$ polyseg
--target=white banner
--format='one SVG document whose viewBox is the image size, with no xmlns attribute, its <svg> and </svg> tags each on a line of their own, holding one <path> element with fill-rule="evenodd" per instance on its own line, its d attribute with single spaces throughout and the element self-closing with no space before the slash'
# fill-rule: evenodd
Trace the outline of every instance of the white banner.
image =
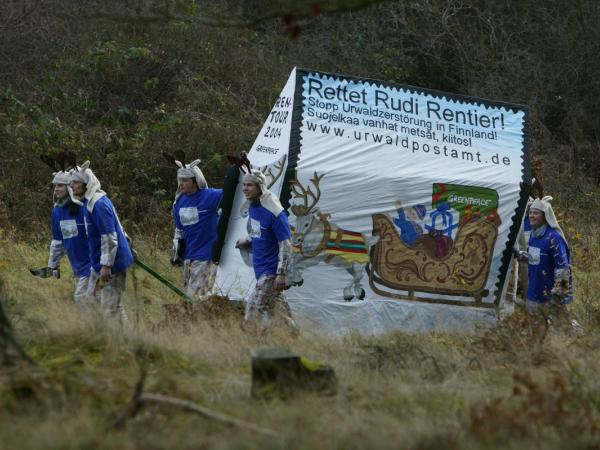
<svg viewBox="0 0 600 450">
<path fill-rule="evenodd" d="M 293 285 L 285 295 L 300 321 L 332 334 L 354 330 L 372 334 L 397 328 L 414 330 L 470 327 L 480 320 L 492 319 L 501 305 L 510 263 L 510 252 L 520 223 L 525 199 L 521 199 L 519 182 L 530 179 L 526 108 L 424 89 L 295 69 L 248 156 L 254 166 L 263 166 L 275 182 L 271 188 L 288 208 L 293 234 L 294 254 L 289 279 Z M 252 271 L 233 247 L 237 238 L 245 235 L 245 223 L 236 210 L 242 202 L 241 192 L 237 193 L 217 283 L 234 298 L 244 297 L 253 286 Z"/>
</svg>

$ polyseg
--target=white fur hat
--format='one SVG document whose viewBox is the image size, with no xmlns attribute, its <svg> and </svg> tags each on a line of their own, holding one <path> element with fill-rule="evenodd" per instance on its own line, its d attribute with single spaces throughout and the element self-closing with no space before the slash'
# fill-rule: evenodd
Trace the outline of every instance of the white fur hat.
<svg viewBox="0 0 600 450">
<path fill-rule="evenodd" d="M 86 184 L 86 191 L 84 196 L 88 201 L 87 208 L 89 212 L 92 212 L 97 200 L 107 194 L 101 190 L 101 184 L 93 172 L 89 167 L 91 162 L 86 161 L 80 166 L 78 166 L 71 171 L 71 177 L 73 181 L 78 181 Z"/>
<path fill-rule="evenodd" d="M 195 179 L 199 189 L 208 188 L 208 185 L 204 176 L 202 172 L 198 166 L 202 162 L 199 158 L 186 165 L 178 160 L 173 161 L 179 168 L 177 172 L 178 187 L 175 196 L 174 204 L 176 202 L 183 192 L 182 191 L 179 182 L 182 179 L 188 179 L 192 178 Z"/>
<path fill-rule="evenodd" d="M 531 203 L 530 208 L 542 211 L 544 213 L 546 221 L 550 227 L 557 230 L 565 240 L 565 236 L 559 225 L 550 202 L 553 198 L 550 196 L 545 196 L 541 199 L 536 199 Z"/>
<path fill-rule="evenodd" d="M 278 197 L 268 190 L 267 185 L 267 178 L 261 171 L 252 169 L 250 173 L 245 173 L 243 177 L 243 182 L 251 182 L 257 184 L 261 191 L 260 202 L 262 206 L 271 212 L 277 217 L 279 216 L 284 209 L 281 204 Z M 251 202 L 247 199 L 243 204 L 240 210 L 243 217 L 248 216 L 248 210 Z"/>
<path fill-rule="evenodd" d="M 184 178 L 194 178 L 199 188 L 207 188 L 208 185 L 204 176 L 200 168 L 198 167 L 201 162 L 201 159 L 197 159 L 186 165 L 179 161 L 175 161 L 179 168 L 177 172 L 177 176 L 178 180 Z"/>
<path fill-rule="evenodd" d="M 71 176 L 69 172 L 67 171 L 58 171 L 60 172 L 55 172 L 53 173 L 53 177 L 52 184 L 57 185 L 69 185 L 71 180 Z"/>
</svg>

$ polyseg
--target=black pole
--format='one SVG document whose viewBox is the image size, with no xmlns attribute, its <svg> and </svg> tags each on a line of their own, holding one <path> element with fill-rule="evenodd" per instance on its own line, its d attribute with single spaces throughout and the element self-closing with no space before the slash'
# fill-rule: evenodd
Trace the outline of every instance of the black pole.
<svg viewBox="0 0 600 450">
<path fill-rule="evenodd" d="M 219 219 L 217 230 L 217 238 L 212 248 L 212 259 L 215 264 L 219 264 L 226 235 L 237 188 L 240 176 L 240 171 L 237 165 L 231 165 L 228 169 L 225 176 L 223 186 L 223 198 L 221 204 L 221 215 Z"/>
</svg>

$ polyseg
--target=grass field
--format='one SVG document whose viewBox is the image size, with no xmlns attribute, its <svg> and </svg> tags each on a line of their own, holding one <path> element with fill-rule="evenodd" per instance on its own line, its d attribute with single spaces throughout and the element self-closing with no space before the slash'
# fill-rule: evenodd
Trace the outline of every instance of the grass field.
<svg viewBox="0 0 600 450">
<path fill-rule="evenodd" d="M 81 314 L 71 301 L 71 278 L 64 262 L 61 280 L 32 278 L 27 268 L 44 265 L 47 255 L 46 245 L 11 243 L 8 239 L 1 242 L 0 267 L 7 297 L 6 306 L 22 346 L 39 367 L 0 372 L 0 448 L 122 448 L 331 449 L 394 448 L 423 449 L 530 448 L 600 448 L 600 334 L 597 330 L 599 305 L 598 238 L 589 232 L 574 245 L 575 257 L 587 258 L 592 271 L 576 266 L 576 302 L 573 311 L 587 331 L 583 337 L 554 331 L 545 334 L 526 317 L 518 313 L 494 328 L 470 334 L 446 333 L 408 334 L 400 332 L 375 338 L 350 335 L 340 339 L 324 338 L 305 330 L 295 339 L 278 330 L 267 336 L 254 336 L 241 331 L 239 317 L 232 313 L 222 317 L 202 318 L 196 322 L 166 322 L 164 304 L 178 302 L 178 298 L 138 269 L 128 278 L 127 302 L 129 323 L 123 330 L 90 314 Z M 337 395 L 300 394 L 286 400 L 259 400 L 251 398 L 250 351 L 260 346 L 283 346 L 311 359 L 332 365 L 339 381 Z M 212 410 L 273 430 L 277 437 L 226 425 L 165 405 L 146 405 L 118 431 L 109 425 L 126 410 L 142 369 L 147 373 L 144 391 L 190 400 Z M 141 242 L 138 249 L 153 266 L 179 282 L 179 274 L 169 266 L 167 253 L 150 249 L 150 242 Z"/>
</svg>

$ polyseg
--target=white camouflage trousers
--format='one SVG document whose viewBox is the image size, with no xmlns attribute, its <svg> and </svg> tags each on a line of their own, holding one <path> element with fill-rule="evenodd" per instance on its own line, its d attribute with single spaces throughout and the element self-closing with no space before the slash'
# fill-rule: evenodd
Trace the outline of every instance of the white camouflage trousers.
<svg viewBox="0 0 600 450">
<path fill-rule="evenodd" d="M 186 294 L 192 298 L 199 298 L 209 293 L 214 285 L 216 273 L 216 267 L 211 261 L 189 260 L 184 261 L 183 271 L 184 285 L 186 289 Z"/>
<path fill-rule="evenodd" d="M 104 283 L 100 278 L 100 274 L 92 268 L 90 272 L 89 282 L 87 292 L 87 302 L 94 304 L 99 301 L 101 310 L 106 318 L 116 318 L 123 322 L 127 322 L 127 316 L 122 298 L 126 285 L 126 271 L 113 273 L 110 281 Z"/>
<path fill-rule="evenodd" d="M 87 292 L 89 284 L 89 276 L 84 277 L 75 277 L 75 286 L 74 297 L 75 303 L 81 306 L 85 304 L 87 300 Z"/>
<path fill-rule="evenodd" d="M 244 319 L 249 322 L 259 323 L 263 329 L 269 328 L 274 318 L 278 318 L 282 319 L 284 323 L 294 329 L 297 328 L 292 318 L 290 308 L 284 297 L 283 292 L 274 290 L 275 275 L 262 275 L 257 281 L 255 289 L 250 295 L 246 304 Z"/>
</svg>

